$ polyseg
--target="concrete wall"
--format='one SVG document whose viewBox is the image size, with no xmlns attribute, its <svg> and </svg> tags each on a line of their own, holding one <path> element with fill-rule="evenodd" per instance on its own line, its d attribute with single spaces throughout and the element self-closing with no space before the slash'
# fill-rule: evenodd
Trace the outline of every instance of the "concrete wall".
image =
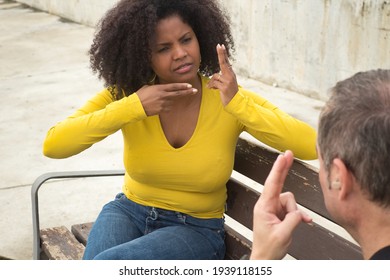
<svg viewBox="0 0 390 280">
<path fill-rule="evenodd" d="M 37 9 L 42 10 L 79 23 L 90 26 L 95 26 L 99 19 L 103 16 L 105 12 L 115 4 L 119 0 L 15 0 L 18 2 L 26 4 Z"/>
<path fill-rule="evenodd" d="M 325 91 L 338 80 L 346 78 L 356 72 L 376 68 L 390 68 L 390 1 L 381 0 L 226 0 L 221 2 L 231 16 L 236 46 L 234 69 L 240 74 L 269 84 L 273 84 L 325 100 L 327 96 Z M 93 27 L 107 9 L 119 0 L 20 0 L 18 1 L 49 12 Z"/>
<path fill-rule="evenodd" d="M 237 27 L 234 31 L 237 44 L 237 65 L 242 73 L 246 73 L 250 77 L 269 83 L 276 83 L 283 87 L 326 99 L 326 90 L 338 80 L 345 78 L 358 71 L 374 68 L 390 68 L 390 1 L 377 0 L 262 0 L 223 1 L 231 14 L 233 23 Z"/>
</svg>

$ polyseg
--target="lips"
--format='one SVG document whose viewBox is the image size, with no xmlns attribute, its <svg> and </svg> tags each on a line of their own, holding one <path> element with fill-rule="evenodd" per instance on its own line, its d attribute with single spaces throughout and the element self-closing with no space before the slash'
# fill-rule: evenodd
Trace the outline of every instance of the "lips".
<svg viewBox="0 0 390 280">
<path fill-rule="evenodd" d="M 189 72 L 192 68 L 193 65 L 190 63 L 185 63 L 174 69 L 174 72 L 176 72 L 181 74 Z"/>
</svg>

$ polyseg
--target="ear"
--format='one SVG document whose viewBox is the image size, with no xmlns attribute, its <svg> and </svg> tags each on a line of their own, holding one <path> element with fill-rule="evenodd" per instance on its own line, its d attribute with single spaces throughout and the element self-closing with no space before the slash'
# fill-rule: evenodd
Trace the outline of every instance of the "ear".
<svg viewBox="0 0 390 280">
<path fill-rule="evenodd" d="M 348 198 L 348 196 L 352 193 L 353 189 L 353 176 L 344 163 L 341 159 L 337 158 L 334 158 L 331 170 L 332 171 L 331 175 L 331 179 L 332 179 L 330 183 L 332 188 L 332 184 L 338 185 L 336 186 L 333 187 L 339 189 L 339 193 L 338 196 L 340 200 L 344 200 Z"/>
</svg>

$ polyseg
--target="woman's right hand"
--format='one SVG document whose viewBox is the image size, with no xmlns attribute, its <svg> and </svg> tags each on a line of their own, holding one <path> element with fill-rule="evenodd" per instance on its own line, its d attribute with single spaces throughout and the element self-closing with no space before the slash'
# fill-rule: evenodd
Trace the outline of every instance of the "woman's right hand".
<svg viewBox="0 0 390 280">
<path fill-rule="evenodd" d="M 197 94 L 197 89 L 193 88 L 191 84 L 185 83 L 172 83 L 170 84 L 146 85 L 141 88 L 136 92 L 142 104 L 144 109 L 147 116 L 157 115 L 162 112 L 166 112 L 170 110 L 174 101 L 178 98 L 189 95 Z"/>
</svg>

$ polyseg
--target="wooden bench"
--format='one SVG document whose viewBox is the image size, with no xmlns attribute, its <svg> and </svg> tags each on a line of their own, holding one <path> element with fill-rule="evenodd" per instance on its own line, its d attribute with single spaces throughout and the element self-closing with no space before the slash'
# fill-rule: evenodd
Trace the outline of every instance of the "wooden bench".
<svg viewBox="0 0 390 280">
<path fill-rule="evenodd" d="M 303 162 L 295 160 L 286 180 L 284 190 L 294 193 L 298 204 L 313 217 L 313 224 L 301 224 L 294 233 L 292 243 L 289 249 L 287 258 L 310 260 L 343 259 L 362 259 L 361 250 L 347 233 L 333 221 L 326 209 L 324 204 L 322 191 L 318 179 L 318 173 L 317 169 Z M 226 259 L 245 259 L 250 255 L 251 245 L 251 231 L 253 223 L 253 208 L 261 192 L 263 184 L 276 158 L 278 153 L 259 144 L 255 141 L 245 139 L 241 137 L 237 144 L 233 174 L 227 185 L 228 195 L 226 217 Z M 38 190 L 47 181 L 53 179 L 110 176 L 123 176 L 124 172 L 120 170 L 114 171 L 60 172 L 43 174 L 34 183 L 32 187 L 33 224 L 34 235 L 33 259 L 81 259 L 90 229 L 93 223 L 91 222 L 73 225 L 70 230 L 63 226 L 43 229 L 39 227 Z"/>
</svg>

